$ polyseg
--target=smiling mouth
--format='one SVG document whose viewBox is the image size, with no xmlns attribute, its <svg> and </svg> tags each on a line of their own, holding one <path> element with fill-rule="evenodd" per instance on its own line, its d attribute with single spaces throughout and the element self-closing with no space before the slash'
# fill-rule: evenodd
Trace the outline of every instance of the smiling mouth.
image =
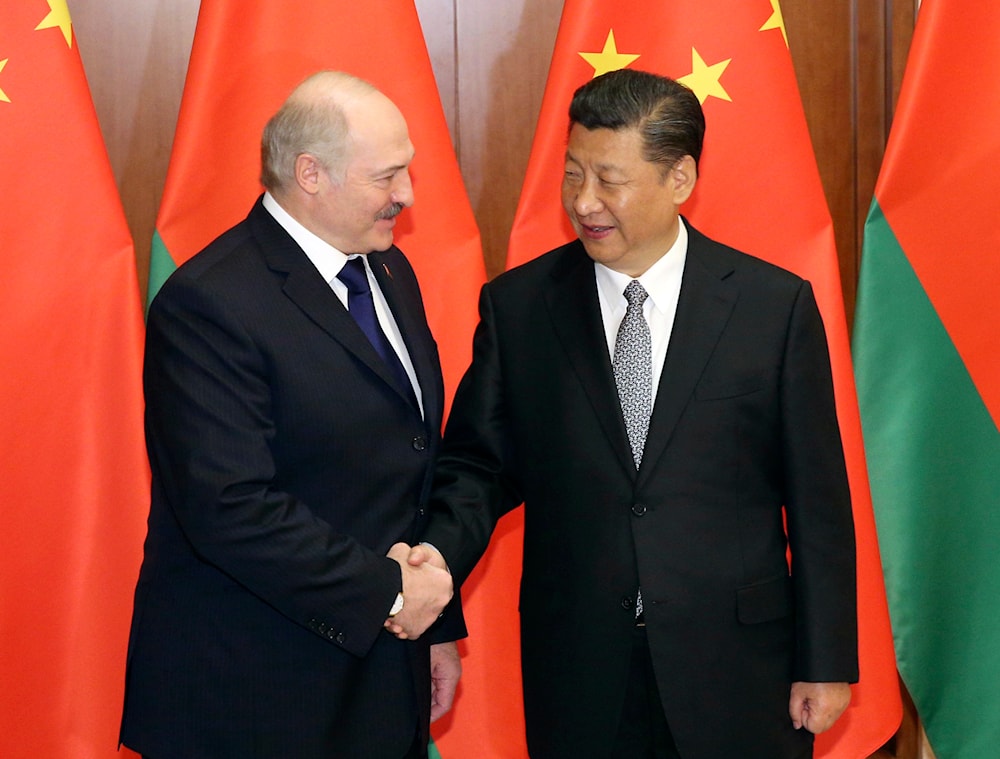
<svg viewBox="0 0 1000 759">
<path fill-rule="evenodd" d="M 581 228 L 584 235 L 588 237 L 595 238 L 604 237 L 615 228 L 612 226 L 603 226 L 580 224 Z"/>
</svg>

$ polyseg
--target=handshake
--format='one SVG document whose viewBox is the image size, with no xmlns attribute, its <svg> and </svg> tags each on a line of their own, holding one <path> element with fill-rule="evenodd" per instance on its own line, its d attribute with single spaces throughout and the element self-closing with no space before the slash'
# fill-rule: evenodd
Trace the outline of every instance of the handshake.
<svg viewBox="0 0 1000 759">
<path fill-rule="evenodd" d="M 442 555 L 427 543 L 411 547 L 405 543 L 395 543 L 386 556 L 396 561 L 401 567 L 403 608 L 384 622 L 384 628 L 400 639 L 416 639 L 440 617 L 453 595 L 454 590 L 452 578 Z"/>
</svg>

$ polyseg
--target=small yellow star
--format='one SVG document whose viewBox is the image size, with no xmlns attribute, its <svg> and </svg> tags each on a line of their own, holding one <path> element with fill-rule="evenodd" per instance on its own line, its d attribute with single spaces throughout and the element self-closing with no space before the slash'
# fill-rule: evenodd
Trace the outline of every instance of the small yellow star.
<svg viewBox="0 0 1000 759">
<path fill-rule="evenodd" d="M 594 77 L 626 67 L 640 57 L 639 55 L 621 54 L 617 51 L 613 30 L 609 30 L 603 50 L 599 53 L 579 53 L 595 70 Z"/>
<path fill-rule="evenodd" d="M 9 98 L 1 88 L 0 91 L 0 102 L 5 102 L 9 103 L 11 102 Z M 7 59 L 0 60 L 0 71 L 1 73 L 9 60 L 9 58 Z"/>
<path fill-rule="evenodd" d="M 50 10 L 49 14 L 43 19 L 35 29 L 39 30 L 57 27 L 60 28 L 68 46 L 72 49 L 72 24 L 69 11 L 67 4 L 67 0 L 47 0 Z"/>
<path fill-rule="evenodd" d="M 788 46 L 788 38 L 782 12 L 780 7 L 779 0 L 770 0 L 772 8 L 772 14 L 762 27 L 757 31 L 765 31 L 775 29 L 780 29 L 787 48 Z"/>
<path fill-rule="evenodd" d="M 732 99 L 721 84 L 720 79 L 726 68 L 732 59 L 728 59 L 710 66 L 706 64 L 696 49 L 692 47 L 692 73 L 676 80 L 689 87 L 696 95 L 702 104 L 711 96 L 731 102 Z"/>
</svg>

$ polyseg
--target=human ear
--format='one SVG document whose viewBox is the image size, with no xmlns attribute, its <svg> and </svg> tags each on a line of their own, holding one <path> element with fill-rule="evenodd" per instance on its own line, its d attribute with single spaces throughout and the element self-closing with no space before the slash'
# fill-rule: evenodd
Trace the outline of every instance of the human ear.
<svg viewBox="0 0 1000 759">
<path fill-rule="evenodd" d="M 697 179 L 697 166 L 692 156 L 686 155 L 674 164 L 670 171 L 669 181 L 672 183 L 674 192 L 674 201 L 676 205 L 680 205 L 686 201 L 693 192 Z"/>
<path fill-rule="evenodd" d="M 308 153 L 304 153 L 296 156 L 294 169 L 295 179 L 300 188 L 307 193 L 313 195 L 319 192 L 321 176 L 321 168 L 319 163 L 315 157 Z"/>
</svg>

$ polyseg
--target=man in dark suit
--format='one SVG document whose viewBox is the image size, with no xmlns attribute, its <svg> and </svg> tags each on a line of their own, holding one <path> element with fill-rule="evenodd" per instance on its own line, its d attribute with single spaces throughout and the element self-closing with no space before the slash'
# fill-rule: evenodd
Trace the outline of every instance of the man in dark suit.
<svg viewBox="0 0 1000 759">
<path fill-rule="evenodd" d="M 452 594 L 452 578 L 441 569 L 406 565 L 408 546 L 421 531 L 442 418 L 443 388 L 438 358 L 412 268 L 392 242 L 395 216 L 414 201 L 408 169 L 414 151 L 400 110 L 371 85 L 339 72 L 321 72 L 299 86 L 265 128 L 262 144 L 262 182 L 268 190 L 245 218 L 175 272 L 150 306 L 144 376 L 148 449 L 153 477 L 149 525 L 132 624 L 121 740 L 150 759 L 301 759 L 426 757 L 429 721 L 450 707 L 460 670 L 454 639 L 465 634 L 459 609 L 437 622 Z M 433 630 L 416 641 L 400 641 L 382 629 L 388 616 L 420 633 L 436 622 Z"/>
<path fill-rule="evenodd" d="M 435 477 L 431 524 L 423 538 L 441 553 L 417 547 L 410 561 L 445 560 L 459 584 L 471 573 L 501 515 L 524 501 L 524 552 L 520 602 L 523 680 L 529 750 L 533 759 L 681 757 L 685 759 L 788 759 L 811 756 L 813 735 L 829 727 L 846 708 L 857 672 L 853 523 L 824 330 L 808 281 L 704 237 L 678 215 L 694 188 L 705 122 L 697 97 L 670 79 L 625 69 L 598 77 L 578 90 L 572 100 L 562 199 L 579 239 L 499 277 L 483 288 L 472 363 L 456 395 Z"/>
</svg>

